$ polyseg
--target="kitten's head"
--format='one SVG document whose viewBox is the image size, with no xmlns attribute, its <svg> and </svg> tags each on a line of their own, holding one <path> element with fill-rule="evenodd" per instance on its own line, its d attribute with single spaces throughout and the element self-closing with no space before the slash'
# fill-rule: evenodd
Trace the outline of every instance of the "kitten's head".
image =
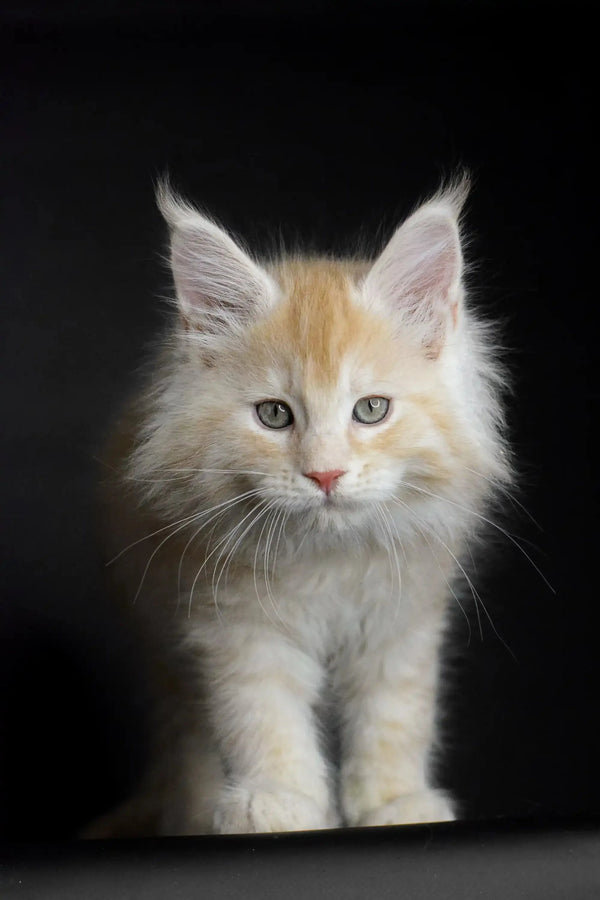
<svg viewBox="0 0 600 900">
<path fill-rule="evenodd" d="M 485 352 L 484 334 L 464 308 L 463 267 L 458 219 L 467 188 L 464 180 L 421 206 L 400 226 L 376 261 L 289 257 L 263 265 L 255 261 L 216 224 L 162 187 L 158 201 L 171 230 L 171 257 L 178 311 L 172 355 L 142 442 L 132 462 L 137 477 L 163 472 L 163 487 L 151 487 L 153 500 L 179 516 L 241 497 L 238 509 L 246 512 L 246 505 L 283 513 L 315 534 L 380 529 L 384 510 L 393 515 L 395 527 L 413 528 L 432 505 L 431 494 L 444 499 L 447 520 L 454 514 L 448 498 L 461 497 L 473 504 L 504 471 L 497 435 L 499 414 L 492 383 L 495 371 Z"/>
</svg>

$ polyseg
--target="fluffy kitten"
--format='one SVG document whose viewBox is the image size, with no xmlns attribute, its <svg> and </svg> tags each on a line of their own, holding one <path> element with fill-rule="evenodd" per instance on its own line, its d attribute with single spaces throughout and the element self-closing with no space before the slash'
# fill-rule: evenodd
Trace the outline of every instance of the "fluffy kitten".
<svg viewBox="0 0 600 900">
<path fill-rule="evenodd" d="M 150 765 L 136 795 L 90 830 L 94 835 L 256 832 L 446 820 L 454 816 L 452 800 L 430 784 L 429 763 L 434 740 L 438 652 L 448 605 L 467 545 L 480 529 L 482 513 L 497 487 L 509 478 L 498 392 L 502 380 L 492 355 L 489 331 L 465 305 L 458 217 L 468 188 L 464 179 L 423 204 L 399 227 L 377 260 L 290 256 L 259 264 L 213 222 L 162 186 L 157 199 L 169 227 L 177 310 L 150 377 L 121 420 L 107 459 L 115 473 L 106 493 L 113 575 L 145 644 L 156 705 Z M 329 760 L 323 730 L 336 731 L 339 759 Z"/>
</svg>

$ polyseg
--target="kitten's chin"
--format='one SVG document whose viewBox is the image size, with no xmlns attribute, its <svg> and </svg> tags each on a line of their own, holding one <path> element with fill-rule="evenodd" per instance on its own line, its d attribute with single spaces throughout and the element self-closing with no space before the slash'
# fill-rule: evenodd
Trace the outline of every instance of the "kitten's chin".
<svg viewBox="0 0 600 900">
<path fill-rule="evenodd" d="M 299 519 L 302 524 L 322 533 L 330 533 L 342 534 L 351 530 L 356 531 L 357 526 L 364 523 L 365 517 L 364 503 L 344 497 L 339 497 L 331 495 L 318 502 L 312 502 L 304 507 L 299 515 Z"/>
</svg>

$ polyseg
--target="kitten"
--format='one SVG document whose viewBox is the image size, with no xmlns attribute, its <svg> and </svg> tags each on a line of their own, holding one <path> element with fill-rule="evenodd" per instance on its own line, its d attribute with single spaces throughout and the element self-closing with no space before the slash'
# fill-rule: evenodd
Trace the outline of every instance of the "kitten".
<svg viewBox="0 0 600 900">
<path fill-rule="evenodd" d="M 108 460 L 115 474 L 107 487 L 106 506 L 113 575 L 147 650 L 149 682 L 156 698 L 151 760 L 135 797 L 91 827 L 90 835 L 262 832 L 449 820 L 455 816 L 453 800 L 431 784 L 430 768 L 435 732 L 439 648 L 454 582 L 465 574 L 460 559 L 482 524 L 482 511 L 510 476 L 500 400 L 503 376 L 493 357 L 490 329 L 465 304 L 458 218 L 469 186 L 464 178 L 435 195 L 404 221 L 376 260 L 291 256 L 259 264 L 216 224 L 161 185 L 157 200 L 170 229 L 176 312 L 144 390 L 130 404 L 113 437 Z M 326 751 L 325 729 L 337 733 L 337 760 Z"/>
</svg>

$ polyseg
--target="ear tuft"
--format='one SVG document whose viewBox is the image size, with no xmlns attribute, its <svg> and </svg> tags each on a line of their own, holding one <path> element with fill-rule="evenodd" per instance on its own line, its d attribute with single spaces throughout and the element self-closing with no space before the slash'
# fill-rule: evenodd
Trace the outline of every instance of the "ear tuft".
<svg viewBox="0 0 600 900">
<path fill-rule="evenodd" d="M 438 192 L 418 207 L 417 211 L 425 207 L 432 207 L 438 205 L 446 209 L 458 224 L 471 189 L 472 179 L 468 171 L 463 170 L 447 181 L 443 183 Z"/>
<path fill-rule="evenodd" d="M 218 224 L 195 208 L 172 190 L 167 180 L 163 179 L 157 186 L 156 195 L 158 206 L 170 229 L 171 241 L 171 264 L 180 311 L 187 324 L 202 331 L 216 333 L 235 330 L 271 305 L 275 292 L 274 284 L 268 275 Z"/>
</svg>

